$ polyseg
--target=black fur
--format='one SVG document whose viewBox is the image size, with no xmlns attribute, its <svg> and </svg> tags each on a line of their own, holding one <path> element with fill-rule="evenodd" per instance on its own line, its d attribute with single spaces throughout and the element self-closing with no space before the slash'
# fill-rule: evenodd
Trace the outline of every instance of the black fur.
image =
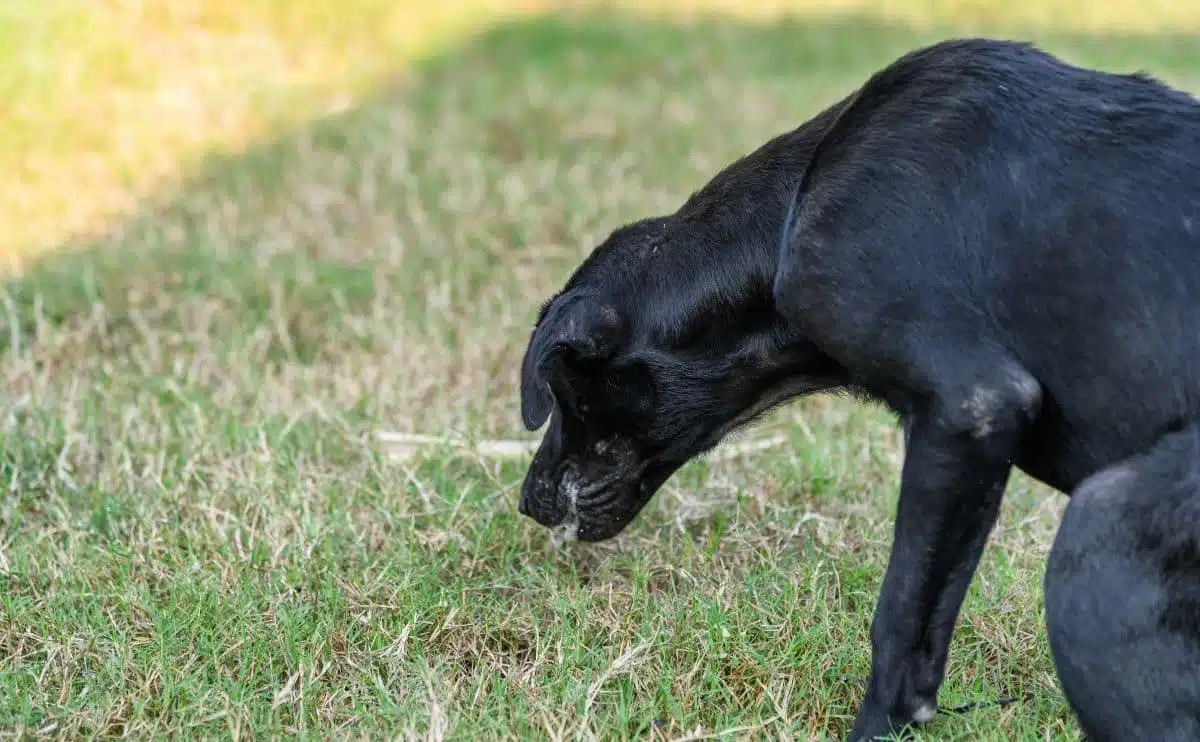
<svg viewBox="0 0 1200 742">
<path fill-rule="evenodd" d="M 1149 451 L 1087 478 L 1071 497 L 1050 554 L 1045 577 L 1045 612 L 1048 638 L 1061 685 L 1090 742 L 1153 740 L 1161 742 L 1193 742 L 1200 739 L 1200 426 L 1167 435 Z"/>
<path fill-rule="evenodd" d="M 1025 44 L 970 38 L 910 52 L 879 72 L 851 96 L 729 166 L 675 212 L 618 229 L 584 262 L 550 304 L 533 332 L 522 371 L 522 408 L 530 430 L 551 421 L 523 486 L 520 509 L 548 527 L 570 522 L 580 539 L 599 540 L 619 534 L 676 468 L 772 406 L 804 393 L 842 389 L 888 405 L 904 427 L 907 443 L 892 552 L 872 626 L 872 675 L 850 737 L 863 740 L 905 726 L 935 708 L 953 627 L 1013 466 L 1066 493 L 1092 474 L 1146 449 L 1199 411 L 1187 391 L 1200 377 L 1200 169 L 1200 104 L 1144 75 L 1121 75 L 1081 69 Z"/>
</svg>

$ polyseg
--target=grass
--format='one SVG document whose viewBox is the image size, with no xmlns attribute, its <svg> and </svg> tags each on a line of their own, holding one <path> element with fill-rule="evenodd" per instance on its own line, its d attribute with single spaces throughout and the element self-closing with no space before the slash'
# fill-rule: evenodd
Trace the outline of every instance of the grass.
<svg viewBox="0 0 1200 742">
<path fill-rule="evenodd" d="M 401 86 L 368 85 L 331 115 L 198 160 L 176 186 L 143 198 L 125 220 L 63 240 L 0 289 L 0 376 L 5 394 L 0 427 L 0 735 L 17 738 L 322 736 L 418 739 L 837 738 L 849 725 L 869 662 L 867 630 L 887 555 L 901 448 L 894 426 L 880 411 L 820 397 L 791 405 L 761 427 L 788 436 L 789 446 L 735 458 L 697 461 L 678 474 L 622 538 L 558 551 L 514 506 L 524 464 L 438 450 L 407 464 L 387 460 L 370 439 L 376 429 L 519 438 L 515 370 L 537 305 L 599 239 L 620 222 L 673 208 L 724 164 L 832 102 L 893 56 L 956 28 L 843 19 L 762 25 L 702 20 L 683 26 L 613 14 L 507 23 L 409 69 Z M 1040 569 L 1062 500 L 1017 477 L 958 626 L 943 704 L 1019 697 L 1019 703 L 940 717 L 920 739 L 1077 739 L 1055 683 L 1040 619 Z M 1039 32 L 1038 41 L 1073 60 L 1116 69 L 1142 68 L 1196 90 L 1200 47 L 1180 30 L 1174 35 Z M 63 199 L 87 188 L 59 174 Z"/>
<path fill-rule="evenodd" d="M 480 0 L 444 0 L 435 4 L 373 0 L 282 2 L 275 0 L 104 0 L 87 4 L 69 0 L 7 0 L 0 9 L 0 91 L 7 105 L 0 113 L 0 172 L 0 268 L 21 265 L 31 257 L 78 233 L 102 234 L 112 221 L 131 212 L 141 198 L 176 183 L 176 176 L 212 150 L 236 153 L 254 141 L 317 116 L 340 110 L 395 75 L 396 67 L 478 26 L 486 17 L 511 15 L 536 7 L 534 0 L 506 0 L 503 11 L 479 14 Z"/>
<path fill-rule="evenodd" d="M 150 195 L 179 186 L 178 177 L 210 152 L 240 153 L 247 146 L 309 120 L 346 109 L 366 93 L 390 82 L 399 70 L 504 19 L 526 16 L 560 4 L 554 0 L 441 0 L 435 4 L 405 0 L 294 0 L 97 0 L 5 0 L 0 13 L 0 173 L 0 270 L 21 269 L 28 261 L 74 235 L 100 236 Z M 716 12 L 762 21 L 797 12 L 809 18 L 856 11 L 927 29 L 952 18 L 960 29 L 1019 25 L 1033 28 L 1120 29 L 1150 34 L 1200 28 L 1200 6 L 1174 0 L 1060 0 L 1022 7 L 996 0 L 579 0 L 569 5 L 630 7 L 645 15 L 671 18 Z"/>
</svg>

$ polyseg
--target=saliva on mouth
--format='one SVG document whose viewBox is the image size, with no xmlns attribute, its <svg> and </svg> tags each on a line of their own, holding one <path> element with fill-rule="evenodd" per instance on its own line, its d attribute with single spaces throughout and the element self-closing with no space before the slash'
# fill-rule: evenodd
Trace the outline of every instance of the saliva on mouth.
<svg viewBox="0 0 1200 742">
<path fill-rule="evenodd" d="M 560 523 L 550 528 L 550 538 L 552 546 L 557 549 L 563 547 L 567 543 L 577 541 L 579 528 L 578 501 L 581 486 L 575 478 L 568 474 L 563 477 L 562 489 L 567 501 L 567 513 Z"/>
<path fill-rule="evenodd" d="M 563 522 L 550 529 L 550 538 L 552 546 L 557 549 L 565 547 L 567 543 L 578 541 L 578 532 L 579 524 L 577 518 L 573 518 L 569 516 Z"/>
</svg>

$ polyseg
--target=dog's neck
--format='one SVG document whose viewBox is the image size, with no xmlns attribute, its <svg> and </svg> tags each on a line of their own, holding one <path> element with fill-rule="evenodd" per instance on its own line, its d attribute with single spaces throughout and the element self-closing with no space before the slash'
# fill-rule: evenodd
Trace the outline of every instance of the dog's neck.
<svg viewBox="0 0 1200 742">
<path fill-rule="evenodd" d="M 720 171 L 673 214 L 651 222 L 657 228 L 650 231 L 633 291 L 670 310 L 662 328 L 665 342 L 688 344 L 707 328 L 742 321 L 763 325 L 765 313 L 774 314 L 773 286 L 786 223 L 796 189 L 826 128 L 846 101 L 841 101 L 799 127 L 776 137 Z"/>
</svg>

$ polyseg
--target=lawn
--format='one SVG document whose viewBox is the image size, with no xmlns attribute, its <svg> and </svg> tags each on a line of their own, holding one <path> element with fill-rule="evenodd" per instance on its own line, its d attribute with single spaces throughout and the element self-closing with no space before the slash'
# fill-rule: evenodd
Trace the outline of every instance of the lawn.
<svg viewBox="0 0 1200 742">
<path fill-rule="evenodd" d="M 785 442 L 748 454 L 725 448 L 679 472 L 624 535 L 606 544 L 554 547 L 546 532 L 515 512 L 524 463 L 441 446 L 409 460 L 390 459 L 373 437 L 378 430 L 526 441 L 517 410 L 516 369 L 537 308 L 592 246 L 623 221 L 671 210 L 726 163 L 833 102 L 894 56 L 963 27 L 833 16 L 759 24 L 729 18 L 675 23 L 615 13 L 515 19 L 420 54 L 381 42 L 334 83 L 286 86 L 230 103 L 255 122 L 237 146 L 205 156 L 212 136 L 163 134 L 171 185 L 126 182 L 118 217 L 75 224 L 0 287 L 0 482 L 0 737 L 337 737 L 405 739 L 836 739 L 850 724 L 869 664 L 867 630 L 889 547 L 902 441 L 885 413 L 828 397 L 797 401 L 741 437 Z M 1063 499 L 1017 476 L 961 616 L 941 701 L 946 706 L 1015 697 L 1016 703 L 939 716 L 918 740 L 1078 739 L 1055 683 L 1040 616 L 1040 570 Z M 1144 69 L 1189 89 L 1200 90 L 1200 43 L 1178 22 L 1173 30 L 1078 33 L 1046 25 L 1026 35 L 1072 60 L 1118 70 Z M 91 182 L 47 166 L 40 188 L 16 188 L 44 217 Z M 35 116 L 13 126 L 51 162 L 65 161 Z M 336 50 L 379 30 L 381 15 L 313 48 Z M 203 127 L 220 127 L 220 114 L 204 106 Z M 67 105 L 47 93 L 45 111 Z"/>
</svg>

